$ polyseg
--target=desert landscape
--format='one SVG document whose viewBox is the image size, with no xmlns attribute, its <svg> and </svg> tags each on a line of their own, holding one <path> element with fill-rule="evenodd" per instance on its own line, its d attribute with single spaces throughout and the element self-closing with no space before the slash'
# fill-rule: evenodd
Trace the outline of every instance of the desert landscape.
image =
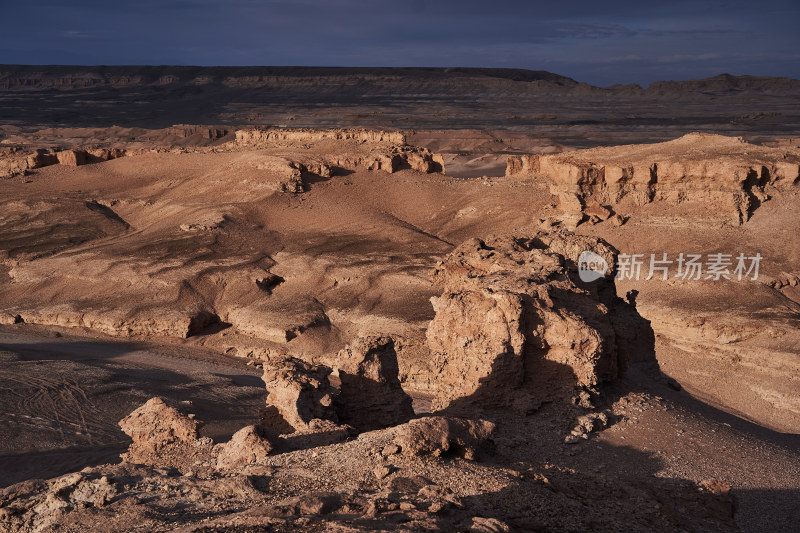
<svg viewBox="0 0 800 533">
<path fill-rule="evenodd" d="M 726 75 L 691 81 L 597 87 L 548 72 L 517 69 L 270 67 L 49 67 L 4 65 L 0 75 L 0 531 L 73 531 L 796 531 L 800 522 L 800 233 L 800 80 Z"/>
</svg>

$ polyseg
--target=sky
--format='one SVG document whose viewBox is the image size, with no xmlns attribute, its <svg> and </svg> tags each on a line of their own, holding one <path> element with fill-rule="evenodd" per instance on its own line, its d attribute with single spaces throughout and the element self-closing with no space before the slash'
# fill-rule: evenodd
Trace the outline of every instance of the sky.
<svg viewBox="0 0 800 533">
<path fill-rule="evenodd" d="M 170 0 L 114 1 L 0 0 L 0 64 L 142 65 L 246 65 L 496 67 L 546 70 L 604 87 L 615 83 L 638 83 L 645 86 L 653 81 L 694 79 L 722 74 L 800 77 L 800 2 L 794 0 L 703 1 L 699 0 L 561 0 L 542 1 L 412 0 Z"/>
</svg>

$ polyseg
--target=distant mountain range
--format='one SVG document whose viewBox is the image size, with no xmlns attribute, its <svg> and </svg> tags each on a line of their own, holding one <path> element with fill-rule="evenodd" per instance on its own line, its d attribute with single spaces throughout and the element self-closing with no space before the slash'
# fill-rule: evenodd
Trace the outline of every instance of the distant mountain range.
<svg viewBox="0 0 800 533">
<path fill-rule="evenodd" d="M 655 82 L 646 89 L 634 84 L 599 88 L 551 72 L 536 70 L 497 68 L 429 68 L 417 67 L 401 68 L 379 67 L 205 67 L 183 66 L 58 66 L 0 65 L 0 90 L 53 89 L 69 90 L 105 87 L 120 88 L 139 86 L 178 86 L 199 87 L 213 85 L 246 88 L 265 87 L 295 83 L 305 85 L 311 80 L 323 86 L 325 81 L 381 85 L 428 84 L 514 82 L 534 86 L 539 89 L 617 92 L 628 94 L 698 93 L 709 92 L 789 92 L 800 91 L 800 80 L 780 77 L 733 76 L 728 74 L 697 80 Z"/>
<path fill-rule="evenodd" d="M 508 130 L 547 138 L 564 145 L 584 147 L 602 144 L 668 140 L 692 131 L 774 138 L 796 136 L 800 131 L 800 79 L 721 75 L 703 80 L 658 82 L 645 89 L 637 85 L 617 85 L 601 88 L 545 71 L 514 69 L 450 68 L 225 67 L 157 66 L 32 66 L 0 65 L 0 136 L 46 128 L 119 126 L 161 129 L 177 124 L 198 124 L 228 128 L 244 125 L 275 127 L 364 127 L 409 130 L 455 129 Z"/>
</svg>

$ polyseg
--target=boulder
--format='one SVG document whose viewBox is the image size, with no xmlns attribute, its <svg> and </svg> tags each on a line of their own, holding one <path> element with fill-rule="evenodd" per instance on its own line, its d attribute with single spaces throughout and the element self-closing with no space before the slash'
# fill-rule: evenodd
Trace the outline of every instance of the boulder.
<svg viewBox="0 0 800 533">
<path fill-rule="evenodd" d="M 229 441 L 220 447 L 216 462 L 217 468 L 221 470 L 232 469 L 262 461 L 274 451 L 275 445 L 270 437 L 264 429 L 250 424 L 235 433 Z"/>
<path fill-rule="evenodd" d="M 596 202 L 591 202 L 583 211 L 584 214 L 590 217 L 596 217 L 600 221 L 604 221 L 611 217 L 612 213 L 608 208 L 602 206 Z"/>
<path fill-rule="evenodd" d="M 197 440 L 199 436 L 200 423 L 189 416 L 166 404 L 162 398 L 154 397 L 119 422 L 120 427 L 133 441 L 133 446 L 146 446 L 156 450 L 173 443 L 180 442 L 187 443 Z"/>
<path fill-rule="evenodd" d="M 39 149 L 33 154 L 27 157 L 27 167 L 30 169 L 34 169 L 57 164 L 60 162 L 56 154 L 53 153 L 48 150 L 43 150 Z"/>
<path fill-rule="evenodd" d="M 436 316 L 427 329 L 428 345 L 432 352 L 433 368 L 441 370 L 434 378 L 436 391 L 434 408 L 444 408 L 460 398 L 468 398 L 472 402 L 479 402 L 486 406 L 505 405 L 511 401 L 508 392 L 521 387 L 524 377 L 524 344 L 525 340 L 523 311 L 524 303 L 519 295 L 509 292 L 491 292 L 487 290 L 449 293 L 432 301 Z"/>
<path fill-rule="evenodd" d="M 413 420 L 396 428 L 394 442 L 401 450 L 404 455 L 415 456 L 431 455 L 437 457 L 448 454 L 463 457 L 471 460 L 475 459 L 480 451 L 485 450 L 491 445 L 490 437 L 495 429 L 495 423 L 483 420 L 474 420 L 436 416 L 432 416 Z"/>
<path fill-rule="evenodd" d="M 119 422 L 119 426 L 133 441 L 126 453 L 120 455 L 124 463 L 154 466 L 164 468 L 175 468 L 183 472 L 191 471 L 195 464 L 208 461 L 212 454 L 213 442 L 209 437 L 200 437 L 199 430 L 202 424 L 190 415 L 184 414 L 164 402 L 161 398 L 155 397 L 150 400 Z"/>
<path fill-rule="evenodd" d="M 86 165 L 88 157 L 86 152 L 81 150 L 64 150 L 56 153 L 59 164 L 66 166 L 75 166 Z"/>
</svg>

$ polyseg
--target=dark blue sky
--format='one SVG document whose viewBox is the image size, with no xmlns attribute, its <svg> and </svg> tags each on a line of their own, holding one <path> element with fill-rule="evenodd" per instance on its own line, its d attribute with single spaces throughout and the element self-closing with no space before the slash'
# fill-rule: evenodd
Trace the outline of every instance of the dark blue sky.
<svg viewBox="0 0 800 533">
<path fill-rule="evenodd" d="M 704 1 L 700 0 L 549 1 L 297 0 L 182 0 L 105 1 L 95 0 L 0 0 L 0 63 L 49 64 L 296 65 L 349 66 L 455 66 L 514 67 L 547 70 L 598 85 L 633 82 L 643 84 L 662 79 L 691 79 L 724 73 L 800 77 L 800 2 L 793 0 Z"/>
</svg>

